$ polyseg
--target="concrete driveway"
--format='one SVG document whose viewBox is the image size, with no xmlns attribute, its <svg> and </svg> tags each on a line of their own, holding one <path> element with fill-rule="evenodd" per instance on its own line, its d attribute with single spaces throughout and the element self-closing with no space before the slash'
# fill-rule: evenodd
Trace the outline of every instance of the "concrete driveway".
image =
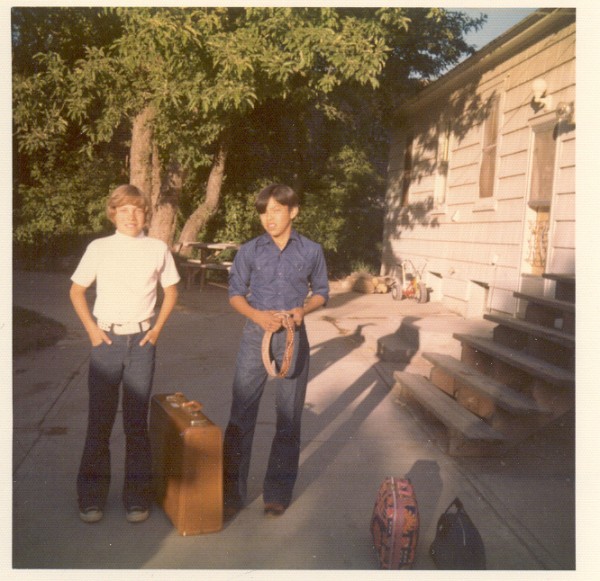
<svg viewBox="0 0 600 581">
<path fill-rule="evenodd" d="M 16 271 L 13 282 L 13 302 L 63 322 L 69 333 L 57 345 L 16 357 L 13 364 L 13 415 L 12 566 L 15 570 L 60 570 L 59 579 L 67 578 L 65 570 L 148 570 L 143 579 L 163 579 L 164 575 L 150 570 L 174 569 L 186 579 L 185 570 L 210 570 L 208 578 L 261 579 L 278 572 L 274 578 L 293 577 L 307 570 L 319 570 L 321 577 L 336 571 L 353 571 L 362 578 L 379 578 L 378 563 L 371 541 L 369 523 L 378 486 L 386 475 L 410 477 L 415 488 L 422 521 L 415 570 L 436 569 L 428 553 L 439 516 L 458 495 L 483 536 L 489 570 L 573 570 L 575 565 L 574 423 L 567 420 L 544 431 L 503 458 L 450 458 L 444 451 L 444 430 L 421 410 L 400 402 L 392 388 L 391 373 L 399 367 L 426 373 L 425 363 L 417 354 L 409 364 L 387 364 L 377 357 L 377 339 L 394 333 L 405 316 L 422 321 L 423 340 L 427 334 L 439 348 L 455 349 L 452 331 L 474 325 L 433 303 L 394 302 L 390 296 L 335 292 L 328 306 L 307 316 L 307 327 L 312 350 L 311 375 L 303 421 L 301 465 L 292 505 L 281 519 L 263 517 L 261 486 L 274 427 L 273 390 L 267 387 L 261 406 L 249 482 L 249 505 L 219 533 L 181 538 L 159 507 L 154 507 L 150 520 L 136 526 L 126 522 L 120 500 L 124 440 L 119 418 L 112 436 L 113 482 L 104 520 L 92 526 L 79 521 L 74 482 L 86 429 L 88 339 L 71 308 L 68 297 L 69 274 Z M 204 412 L 223 429 L 228 419 L 234 359 L 243 321 L 228 305 L 226 289 L 211 284 L 203 291 L 181 289 L 181 301 L 160 338 L 154 393 L 181 391 L 204 404 Z"/>
</svg>

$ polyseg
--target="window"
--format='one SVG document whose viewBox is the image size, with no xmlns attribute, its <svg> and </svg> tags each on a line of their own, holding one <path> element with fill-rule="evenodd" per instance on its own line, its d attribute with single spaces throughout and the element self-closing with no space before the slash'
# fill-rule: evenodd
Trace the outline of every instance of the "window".
<svg viewBox="0 0 600 581">
<path fill-rule="evenodd" d="M 479 184 L 480 198 L 489 198 L 493 196 L 494 185 L 496 170 L 497 144 L 498 137 L 499 115 L 499 97 L 493 97 L 491 101 L 491 106 L 489 114 L 484 123 L 484 129 L 482 155 Z"/>
</svg>

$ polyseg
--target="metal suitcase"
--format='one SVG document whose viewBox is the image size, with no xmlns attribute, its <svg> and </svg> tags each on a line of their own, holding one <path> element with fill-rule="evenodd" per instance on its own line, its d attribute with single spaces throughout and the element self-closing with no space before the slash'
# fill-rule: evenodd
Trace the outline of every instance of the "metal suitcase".
<svg viewBox="0 0 600 581">
<path fill-rule="evenodd" d="M 374 546 L 382 569 L 411 569 L 415 559 L 419 532 L 419 516 L 417 503 L 412 484 L 408 478 L 402 478 L 386 477 L 379 488 L 373 511 L 371 522 L 371 530 Z"/>
<path fill-rule="evenodd" d="M 222 460 L 223 454 L 222 431 L 200 411 L 202 406 L 198 402 L 188 400 L 181 392 L 171 394 L 157 394 L 152 397 L 149 428 L 152 453 L 153 475 L 156 499 L 180 534 L 185 536 L 220 531 L 223 523 L 223 475 Z"/>
</svg>

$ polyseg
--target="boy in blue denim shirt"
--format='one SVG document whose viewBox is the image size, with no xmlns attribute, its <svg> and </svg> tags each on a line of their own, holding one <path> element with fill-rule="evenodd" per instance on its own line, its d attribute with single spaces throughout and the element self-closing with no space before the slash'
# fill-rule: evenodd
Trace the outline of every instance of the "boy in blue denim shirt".
<svg viewBox="0 0 600 581">
<path fill-rule="evenodd" d="M 139 189 L 131 185 L 123 185 L 116 188 L 107 201 L 107 216 L 117 229 L 114 235 L 95 240 L 89 245 L 73 276 L 70 297 L 76 312 L 88 334 L 92 346 L 88 380 L 89 402 L 87 434 L 77 479 L 77 488 L 80 518 L 87 523 L 97 522 L 102 518 L 111 478 L 109 441 L 118 408 L 120 384 L 123 386 L 123 425 L 126 438 L 125 480 L 123 487 L 123 498 L 128 522 L 140 522 L 148 519 L 151 500 L 151 453 L 147 427 L 147 419 L 155 362 L 155 346 L 162 329 L 177 301 L 179 276 L 172 256 L 165 242 L 145 236 L 144 232 L 150 213 L 150 203 Z M 86 299 L 86 288 L 96 282 L 96 299 L 92 315 Z M 164 290 L 164 298 L 157 317 L 153 320 L 159 282 Z"/>
<path fill-rule="evenodd" d="M 294 323 L 294 352 L 287 376 L 276 380 L 276 428 L 263 487 L 265 514 L 275 516 L 283 514 L 290 504 L 298 470 L 300 447 L 301 417 L 304 405 L 309 367 L 309 345 L 304 324 L 305 315 L 324 305 L 329 297 L 327 270 L 322 247 L 296 232 L 291 225 L 299 210 L 298 196 L 286 185 L 274 184 L 259 192 L 255 204 L 265 233 L 241 246 L 234 260 L 229 277 L 230 305 L 247 319 L 237 357 L 230 419 L 224 436 L 224 493 L 225 517 L 230 518 L 245 505 L 252 444 L 260 401 L 268 375 L 261 356 L 262 341 L 265 332 L 273 333 L 271 348 L 276 358 L 281 359 L 286 343 L 286 333 L 282 326 L 282 313 L 290 314 Z"/>
</svg>

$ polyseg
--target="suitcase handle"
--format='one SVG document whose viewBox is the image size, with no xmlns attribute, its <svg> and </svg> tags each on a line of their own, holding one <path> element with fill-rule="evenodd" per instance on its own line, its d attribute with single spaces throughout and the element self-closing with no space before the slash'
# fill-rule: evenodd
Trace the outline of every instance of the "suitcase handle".
<svg viewBox="0 0 600 581">
<path fill-rule="evenodd" d="M 171 403 L 174 404 L 179 404 L 184 400 L 186 399 L 185 395 L 181 392 L 177 392 L 166 396 L 166 400 Z"/>
<path fill-rule="evenodd" d="M 167 401 L 170 402 L 173 407 L 180 407 L 187 410 L 191 412 L 197 412 L 201 410 L 203 406 L 198 401 L 194 400 L 186 401 L 185 395 L 181 392 L 177 392 L 166 397 Z"/>
<path fill-rule="evenodd" d="M 196 412 L 201 410 L 202 409 L 202 405 L 198 402 L 194 400 L 192 400 L 181 404 L 181 407 L 191 412 Z"/>
</svg>

